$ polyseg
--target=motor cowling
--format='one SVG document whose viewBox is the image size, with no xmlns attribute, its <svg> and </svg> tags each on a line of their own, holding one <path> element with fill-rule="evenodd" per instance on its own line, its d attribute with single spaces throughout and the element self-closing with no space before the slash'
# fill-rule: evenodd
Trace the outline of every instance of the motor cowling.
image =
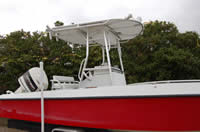
<svg viewBox="0 0 200 132">
<path fill-rule="evenodd" d="M 19 76 L 18 81 L 20 85 L 20 87 L 14 92 L 16 93 L 31 92 L 39 91 L 41 90 L 40 81 L 41 83 L 40 77 L 41 79 L 40 75 L 41 76 L 40 68 L 36 67 L 35 67 L 33 68 L 32 68 L 25 73 L 20 77 Z M 44 90 L 46 90 L 48 87 L 48 79 L 46 74 L 44 70 L 42 73 L 42 85 Z"/>
</svg>

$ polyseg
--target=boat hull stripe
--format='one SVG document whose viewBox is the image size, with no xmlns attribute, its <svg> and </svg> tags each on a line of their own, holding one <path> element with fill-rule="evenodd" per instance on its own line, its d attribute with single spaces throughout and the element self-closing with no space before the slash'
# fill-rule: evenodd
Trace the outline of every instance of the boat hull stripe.
<svg viewBox="0 0 200 132">
<path fill-rule="evenodd" d="M 188 95 L 186 94 L 184 95 L 147 95 L 131 96 L 102 96 L 96 97 L 98 96 L 94 97 L 44 97 L 45 100 L 65 100 L 65 99 L 69 100 L 84 99 L 121 99 L 125 98 L 123 99 L 134 98 L 172 98 L 177 97 L 175 98 L 182 97 L 200 97 L 200 94 L 192 94 Z M 38 97 L 39 98 L 33 97 L 31 99 L 31 97 L 27 98 L 0 98 L 0 100 L 39 100 L 42 98 Z"/>
</svg>

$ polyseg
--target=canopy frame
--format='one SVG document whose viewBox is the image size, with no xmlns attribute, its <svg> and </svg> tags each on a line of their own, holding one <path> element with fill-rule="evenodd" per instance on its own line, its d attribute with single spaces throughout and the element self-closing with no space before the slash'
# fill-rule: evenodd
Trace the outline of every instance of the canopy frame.
<svg viewBox="0 0 200 132">
<path fill-rule="evenodd" d="M 106 65 L 106 62 L 109 70 L 110 78 L 112 83 L 112 66 L 110 56 L 110 49 L 113 48 L 117 48 L 118 55 L 120 63 L 120 68 L 122 73 L 124 73 L 124 68 L 122 59 L 121 46 L 120 42 L 122 41 L 131 39 L 142 33 L 143 29 L 143 25 L 138 21 L 134 20 L 120 19 L 112 19 L 108 20 L 98 21 L 95 22 L 79 24 L 75 24 L 68 26 L 60 26 L 50 29 L 49 27 L 47 30 L 51 39 L 53 35 L 54 36 L 55 36 L 57 40 L 58 38 L 68 42 L 83 45 L 87 46 L 86 47 L 86 55 L 84 59 L 82 61 L 79 69 L 78 78 L 81 83 L 84 79 L 85 76 L 89 81 L 90 79 L 85 72 L 88 70 L 95 70 L 95 68 L 87 68 L 89 55 L 89 47 L 93 44 L 97 44 L 101 46 L 102 52 L 102 64 L 100 65 Z M 77 39 L 76 40 L 75 35 L 77 35 Z"/>
</svg>

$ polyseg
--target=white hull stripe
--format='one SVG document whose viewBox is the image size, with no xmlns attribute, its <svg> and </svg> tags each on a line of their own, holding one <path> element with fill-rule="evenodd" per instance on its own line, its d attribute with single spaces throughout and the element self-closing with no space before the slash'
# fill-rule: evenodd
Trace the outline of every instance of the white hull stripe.
<svg viewBox="0 0 200 132">
<path fill-rule="evenodd" d="M 96 96 L 92 97 L 91 96 L 89 97 L 44 97 L 44 99 L 49 100 L 71 100 L 86 99 L 123 99 L 138 98 L 172 98 L 177 97 L 175 98 L 180 97 L 200 97 L 200 94 L 175 94 L 177 95 L 173 94 L 175 95 L 145 95 L 129 96 L 98 96 L 94 97 Z M 0 99 L 1 100 L 39 100 L 40 98 L 41 97 L 36 98 L 38 97 L 31 98 L 32 97 L 28 98 L 4 98 Z"/>
</svg>

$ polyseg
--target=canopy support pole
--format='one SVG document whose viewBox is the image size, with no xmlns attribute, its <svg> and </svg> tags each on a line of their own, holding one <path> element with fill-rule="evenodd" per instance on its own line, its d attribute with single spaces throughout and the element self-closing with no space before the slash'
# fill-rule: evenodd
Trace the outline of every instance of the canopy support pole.
<svg viewBox="0 0 200 132">
<path fill-rule="evenodd" d="M 102 47 L 102 65 L 104 65 L 105 61 L 105 50 L 103 46 Z"/>
<path fill-rule="evenodd" d="M 109 51 L 108 47 L 109 49 L 108 45 L 108 41 L 106 36 L 106 32 L 104 29 L 104 39 L 106 51 L 107 59 L 109 69 L 111 81 L 111 86 L 112 84 L 112 74 L 111 63 L 110 58 Z"/>
<path fill-rule="evenodd" d="M 117 42 L 118 44 L 117 45 L 118 51 L 120 62 L 122 72 L 124 72 L 124 70 L 122 58 L 122 54 L 121 50 L 120 41 L 118 39 Z"/>
</svg>

